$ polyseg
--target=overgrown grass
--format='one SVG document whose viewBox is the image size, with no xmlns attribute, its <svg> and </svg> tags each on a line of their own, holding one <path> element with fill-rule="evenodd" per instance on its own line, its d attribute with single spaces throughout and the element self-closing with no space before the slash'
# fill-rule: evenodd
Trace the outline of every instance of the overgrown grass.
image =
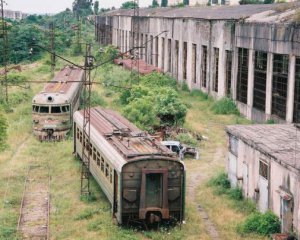
<svg viewBox="0 0 300 240">
<path fill-rule="evenodd" d="M 181 133 L 176 136 L 176 140 L 180 141 L 182 143 L 186 144 L 190 146 L 197 147 L 198 143 L 198 142 L 194 137 L 187 133 Z"/>
<path fill-rule="evenodd" d="M 235 103 L 230 99 L 225 97 L 221 99 L 214 102 L 213 106 L 212 104 L 212 109 L 215 114 L 222 114 L 227 115 L 229 114 L 238 115 L 240 114 L 237 108 Z"/>
</svg>

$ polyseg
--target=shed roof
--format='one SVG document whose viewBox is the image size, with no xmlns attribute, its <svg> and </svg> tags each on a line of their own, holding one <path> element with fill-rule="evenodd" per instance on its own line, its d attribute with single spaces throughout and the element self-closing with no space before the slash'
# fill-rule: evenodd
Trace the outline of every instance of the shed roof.
<svg viewBox="0 0 300 240">
<path fill-rule="evenodd" d="M 286 164 L 297 169 L 300 169 L 300 128 L 292 124 L 257 124 L 255 125 L 241 125 L 227 126 L 226 129 L 227 133 L 231 134 L 241 140 L 255 149 L 274 159 L 281 164 Z"/>
<path fill-rule="evenodd" d="M 183 7 L 177 8 L 173 7 L 157 8 L 140 8 L 140 17 L 150 17 L 173 18 L 193 18 L 197 19 L 218 20 L 235 20 L 247 18 L 253 15 L 268 11 L 277 10 L 279 4 L 253 4 L 249 5 L 223 6 L 211 6 L 189 7 Z M 125 16 L 133 16 L 133 9 L 119 9 L 103 14 L 109 16 L 118 16 L 116 15 Z M 294 6 L 300 6 L 300 3 L 294 3 Z"/>
</svg>

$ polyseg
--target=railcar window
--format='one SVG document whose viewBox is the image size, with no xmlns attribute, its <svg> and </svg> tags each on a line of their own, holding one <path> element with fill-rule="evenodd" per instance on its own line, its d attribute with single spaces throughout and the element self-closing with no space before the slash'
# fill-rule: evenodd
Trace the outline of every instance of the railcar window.
<svg viewBox="0 0 300 240">
<path fill-rule="evenodd" d="M 33 105 L 33 109 L 32 107 L 33 112 L 39 112 L 39 106 Z"/>
<path fill-rule="evenodd" d="M 107 162 L 105 165 L 105 176 L 108 177 L 109 175 L 109 166 Z"/>
<path fill-rule="evenodd" d="M 102 156 L 101 159 L 101 171 L 104 172 L 104 160 Z"/>
<path fill-rule="evenodd" d="M 93 159 L 95 162 L 96 158 L 96 150 L 94 146 L 93 148 Z"/>
<path fill-rule="evenodd" d="M 61 108 L 58 106 L 52 106 L 51 109 L 51 113 L 61 113 Z"/>
<path fill-rule="evenodd" d="M 79 139 L 80 133 L 79 134 L 79 129 L 78 127 L 76 132 L 77 134 L 77 139 Z"/>
<path fill-rule="evenodd" d="M 93 148 L 91 143 L 90 145 L 90 149 L 89 147 L 90 155 L 92 155 Z"/>
<path fill-rule="evenodd" d="M 69 112 L 69 106 L 68 105 L 66 106 L 62 106 L 62 112 Z"/>
<path fill-rule="evenodd" d="M 47 106 L 40 106 L 40 113 L 49 113 L 49 107 Z"/>
<path fill-rule="evenodd" d="M 113 176 L 113 172 L 111 168 L 110 169 L 110 183 L 112 183 Z"/>
<path fill-rule="evenodd" d="M 82 143 L 82 132 L 80 130 L 80 143 Z"/>
<path fill-rule="evenodd" d="M 97 165 L 100 166 L 100 155 L 97 151 Z"/>
</svg>

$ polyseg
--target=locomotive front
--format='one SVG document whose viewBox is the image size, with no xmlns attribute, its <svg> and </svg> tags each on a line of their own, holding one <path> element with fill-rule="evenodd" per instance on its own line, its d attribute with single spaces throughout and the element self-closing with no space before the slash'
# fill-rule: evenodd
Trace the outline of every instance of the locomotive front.
<svg viewBox="0 0 300 240">
<path fill-rule="evenodd" d="M 38 137 L 39 140 L 61 140 L 65 138 L 68 132 L 72 126 L 70 108 L 70 104 L 61 94 L 45 93 L 42 92 L 33 99 L 32 112 L 33 125 L 33 129 L 34 135 Z"/>
<path fill-rule="evenodd" d="M 154 156 L 149 159 L 141 159 L 137 161 L 131 161 L 124 166 L 122 172 L 122 187 L 123 191 L 122 196 L 122 222 L 125 223 L 129 221 L 142 221 L 149 223 L 159 222 L 163 220 L 174 220 L 180 222 L 184 219 L 185 179 L 185 172 L 183 163 L 180 161 L 164 157 Z"/>
</svg>

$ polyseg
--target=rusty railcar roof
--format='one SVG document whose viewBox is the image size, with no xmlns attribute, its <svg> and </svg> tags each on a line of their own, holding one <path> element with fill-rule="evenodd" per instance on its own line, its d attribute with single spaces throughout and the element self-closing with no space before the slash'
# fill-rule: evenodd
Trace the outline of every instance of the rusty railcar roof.
<svg viewBox="0 0 300 240">
<path fill-rule="evenodd" d="M 103 136 L 123 157 L 126 161 L 143 159 L 146 157 L 153 156 L 174 159 L 172 160 L 177 160 L 173 152 L 172 152 L 158 141 L 151 137 L 149 134 L 142 131 L 129 121 L 118 113 L 114 111 L 106 109 L 103 109 L 99 107 L 94 107 L 96 108 L 91 108 L 91 124 L 94 128 L 91 128 L 91 135 L 94 130 L 99 134 Z M 80 111 L 81 119 L 84 112 Z"/>
<path fill-rule="evenodd" d="M 82 69 L 71 66 L 66 66 L 56 74 L 56 76 L 52 79 L 50 83 L 47 83 L 44 87 L 44 89 L 33 98 L 33 103 L 38 104 L 56 104 L 69 103 L 70 101 L 76 94 L 82 84 L 84 71 Z M 51 99 L 51 101 L 48 100 Z"/>
<path fill-rule="evenodd" d="M 61 70 L 54 78 L 51 83 L 46 84 L 44 88 L 44 92 L 51 93 L 67 93 L 68 91 L 71 87 L 74 82 L 74 81 L 78 81 L 78 76 L 80 76 L 82 74 L 83 70 L 79 68 L 76 68 L 71 66 L 67 66 Z"/>
</svg>

